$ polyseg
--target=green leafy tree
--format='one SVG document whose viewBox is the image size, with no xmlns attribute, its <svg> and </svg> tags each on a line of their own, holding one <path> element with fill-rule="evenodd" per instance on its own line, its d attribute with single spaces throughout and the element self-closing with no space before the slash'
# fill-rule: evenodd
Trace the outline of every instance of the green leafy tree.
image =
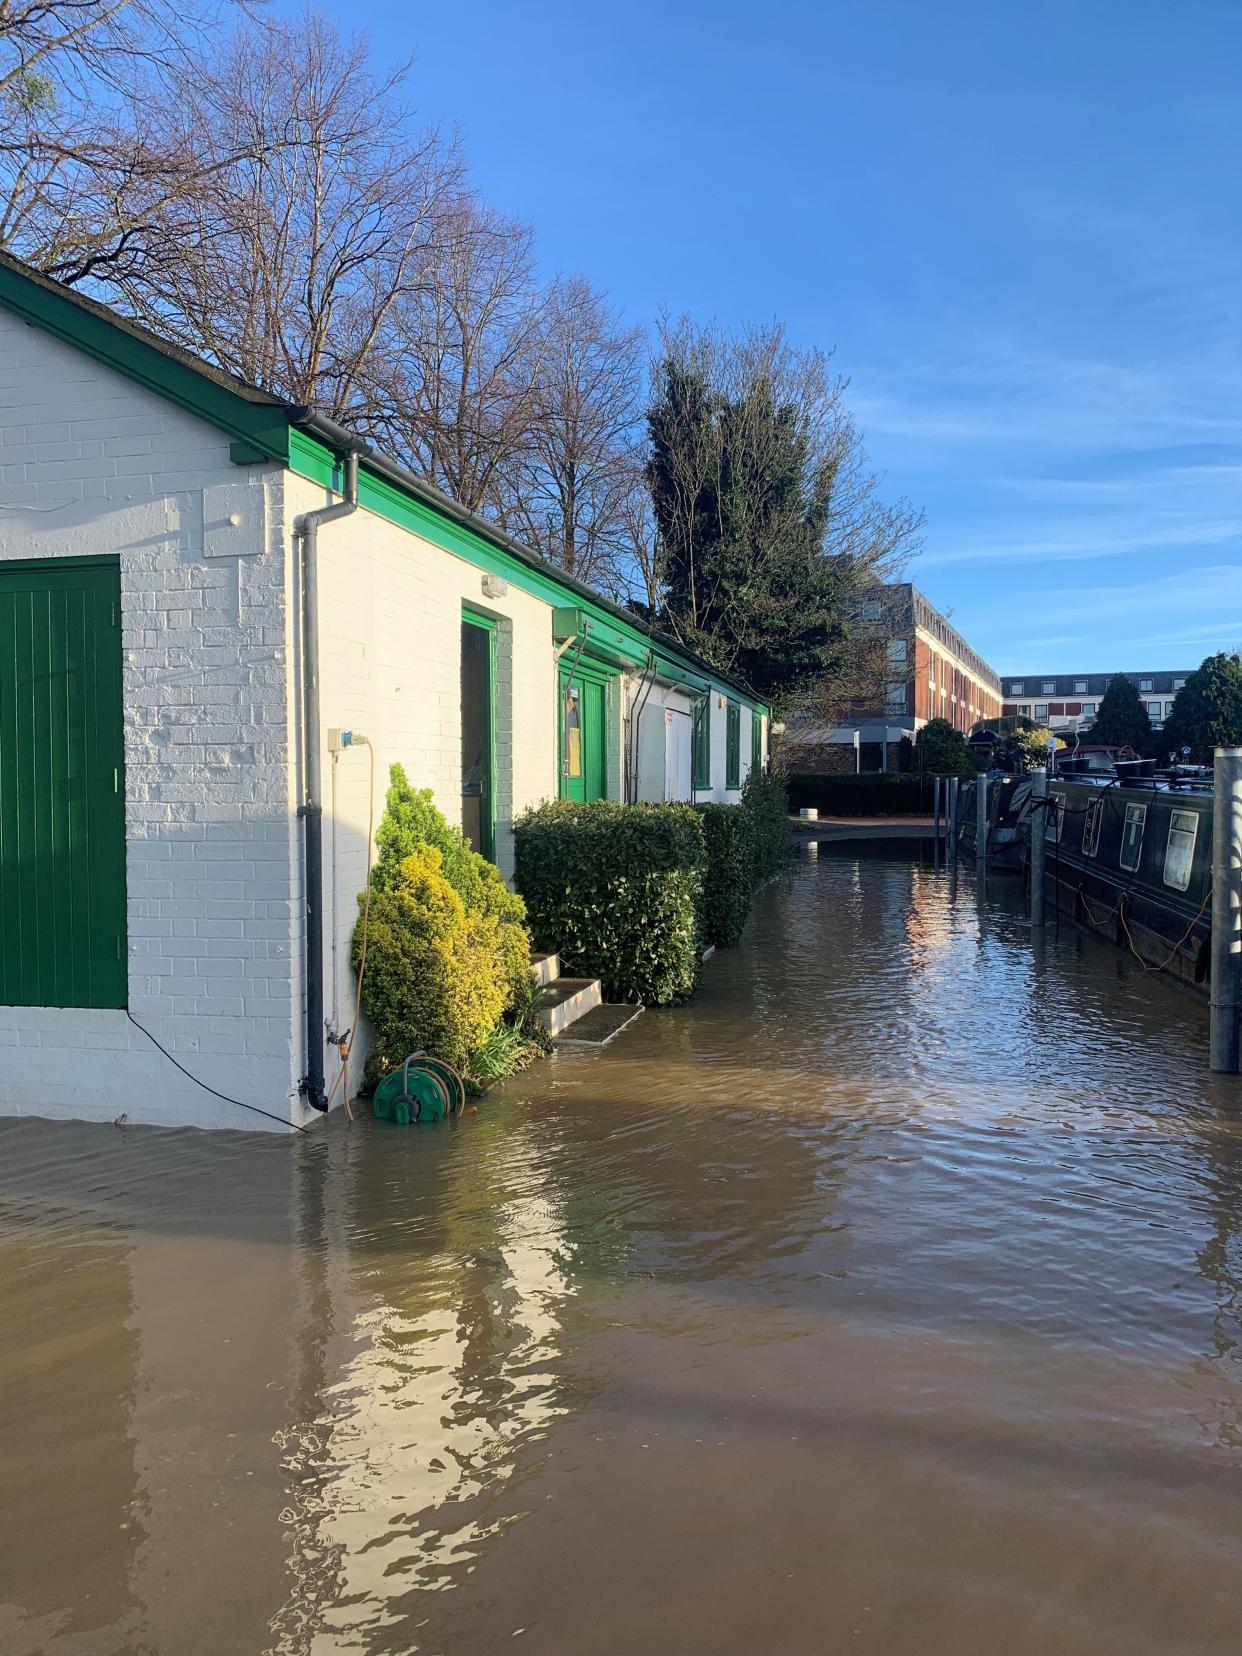
<svg viewBox="0 0 1242 1656">
<path fill-rule="evenodd" d="M 1210 763 L 1215 747 L 1242 745 L 1242 655 L 1233 651 L 1217 653 L 1205 659 L 1197 670 L 1190 674 L 1175 698 L 1172 711 L 1158 739 L 1162 750 L 1177 753 L 1187 745 L 1195 762 Z"/>
<path fill-rule="evenodd" d="M 934 718 L 918 729 L 914 744 L 914 765 L 919 774 L 930 775 L 974 777 L 977 773 L 965 739 L 945 718 Z"/>
<path fill-rule="evenodd" d="M 872 582 L 911 548 L 921 520 L 903 505 L 888 509 L 879 502 L 855 432 L 842 403 L 844 382 L 830 375 L 822 352 L 795 353 L 776 327 L 733 338 L 683 323 L 665 331 L 647 419 L 649 444 L 646 472 L 655 523 L 654 554 L 644 573 L 651 614 L 680 640 L 758 689 L 780 710 L 805 697 L 844 644 L 846 603 L 862 582 Z"/>
<path fill-rule="evenodd" d="M 1145 753 L 1150 747 L 1152 739 L 1151 723 L 1136 684 L 1124 674 L 1116 674 L 1109 683 L 1087 738 L 1089 742 L 1115 746 L 1129 746 L 1139 753 Z"/>
<path fill-rule="evenodd" d="M 992 755 L 992 762 L 1015 772 L 1028 772 L 1048 764 L 1048 743 L 1052 734 L 1048 729 L 1033 726 L 1019 728 L 1006 735 L 995 745 Z M 1056 738 L 1057 749 L 1065 748 L 1066 743 Z"/>
</svg>

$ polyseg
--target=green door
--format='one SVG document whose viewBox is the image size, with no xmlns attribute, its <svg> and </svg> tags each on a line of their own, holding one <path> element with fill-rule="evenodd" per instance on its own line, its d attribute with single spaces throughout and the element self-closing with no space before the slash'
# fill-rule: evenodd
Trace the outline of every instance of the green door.
<svg viewBox="0 0 1242 1656">
<path fill-rule="evenodd" d="M 606 677 L 580 664 L 573 669 L 561 668 L 560 690 L 561 796 L 581 801 L 592 801 L 606 796 Z"/>
<path fill-rule="evenodd" d="M 114 560 L 78 559 L 0 564 L 0 1005 L 121 1008 L 127 1004 L 125 851 L 119 563 Z"/>
<path fill-rule="evenodd" d="M 461 628 L 462 830 L 472 849 L 492 861 L 495 854 L 495 696 L 494 627 L 490 620 L 465 614 Z"/>
</svg>

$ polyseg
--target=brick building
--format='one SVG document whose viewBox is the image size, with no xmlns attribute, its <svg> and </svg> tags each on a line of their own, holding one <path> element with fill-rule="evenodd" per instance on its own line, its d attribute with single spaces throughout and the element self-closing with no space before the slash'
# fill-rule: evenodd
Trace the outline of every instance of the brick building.
<svg viewBox="0 0 1242 1656">
<path fill-rule="evenodd" d="M 350 940 L 366 875 L 369 823 L 394 760 L 507 876 L 513 870 L 513 816 L 546 797 L 736 801 L 750 767 L 765 762 L 767 709 L 744 686 L 663 637 L 332 425 L 209 366 L 0 254 L 0 638 L 0 997 L 0 1112 L 236 1127 L 263 1124 L 202 1087 L 301 1124 L 339 1061 L 332 1039 L 353 1019 Z M 322 528 L 310 515 L 337 505 L 353 478 L 357 509 Z M 155 1040 L 204 1086 L 174 1068 Z"/>
<path fill-rule="evenodd" d="M 1057 732 L 1079 732 L 1089 728 L 1115 672 L 1064 674 L 1022 673 L 1003 677 L 1003 716 L 1024 716 Z M 1158 729 L 1171 712 L 1173 701 L 1192 669 L 1175 670 L 1151 670 L 1121 674 L 1135 683 L 1153 726 Z"/>
<path fill-rule="evenodd" d="M 981 720 L 997 717 L 1001 711 L 1001 681 L 995 672 L 913 583 L 895 583 L 878 588 L 855 603 L 852 622 L 857 637 L 876 643 L 874 665 L 865 677 L 866 688 L 851 702 L 838 709 L 831 724 L 809 711 L 790 719 L 783 745 L 799 750 L 791 759 L 795 768 L 824 771 L 893 769 L 902 736 L 911 737 L 932 718 L 944 718 L 965 735 Z"/>
</svg>

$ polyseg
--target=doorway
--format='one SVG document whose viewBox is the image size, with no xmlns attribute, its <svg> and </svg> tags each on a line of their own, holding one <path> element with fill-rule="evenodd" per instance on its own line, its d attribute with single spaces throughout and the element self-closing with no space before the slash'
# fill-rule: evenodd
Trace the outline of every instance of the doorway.
<svg viewBox="0 0 1242 1656">
<path fill-rule="evenodd" d="M 579 663 L 572 669 L 562 667 L 560 678 L 560 698 L 561 796 L 586 803 L 606 797 L 606 696 L 607 676 Z"/>
<path fill-rule="evenodd" d="M 465 617 L 461 627 L 461 816 L 463 835 L 472 848 L 490 860 L 494 860 L 495 841 L 494 732 L 494 626 L 484 620 Z"/>
</svg>

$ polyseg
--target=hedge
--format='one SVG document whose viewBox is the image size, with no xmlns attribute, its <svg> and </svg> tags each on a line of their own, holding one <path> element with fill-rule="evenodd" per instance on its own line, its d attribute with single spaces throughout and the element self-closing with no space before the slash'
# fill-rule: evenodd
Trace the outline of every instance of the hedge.
<svg viewBox="0 0 1242 1656">
<path fill-rule="evenodd" d="M 790 848 L 789 812 L 790 806 L 784 779 L 758 767 L 751 767 L 741 790 L 741 808 L 749 821 L 752 849 L 752 886 L 756 887 L 775 875 L 788 859 Z"/>
<path fill-rule="evenodd" d="M 749 914 L 754 881 L 755 847 L 750 814 L 741 806 L 706 803 L 695 807 L 703 823 L 707 859 L 704 874 L 701 910 L 701 931 L 704 944 L 723 947 L 735 945 L 740 939 Z M 782 833 L 787 831 L 782 819 Z"/>
<path fill-rule="evenodd" d="M 788 780 L 789 808 L 795 813 L 803 807 L 815 807 L 823 815 L 852 816 L 931 815 L 933 808 L 933 778 L 894 773 L 866 775 L 791 775 Z"/>
<path fill-rule="evenodd" d="M 706 845 L 702 818 L 692 807 L 679 805 L 624 805 L 603 800 L 585 804 L 560 799 L 529 809 L 515 821 L 516 883 L 525 901 L 528 921 L 538 947 L 558 955 L 567 975 L 601 978 L 606 999 L 664 1006 L 685 999 L 694 987 L 699 967 L 699 906 L 702 900 Z"/>
</svg>

